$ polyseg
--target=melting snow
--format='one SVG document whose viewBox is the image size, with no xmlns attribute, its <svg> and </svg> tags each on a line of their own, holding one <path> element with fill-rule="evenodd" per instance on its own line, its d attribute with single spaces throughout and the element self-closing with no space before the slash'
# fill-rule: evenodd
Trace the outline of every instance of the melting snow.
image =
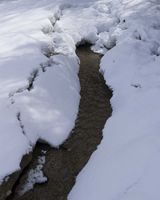
<svg viewBox="0 0 160 200">
<path fill-rule="evenodd" d="M 0 181 L 9 174 L 18 169 L 22 156 L 31 150 L 31 144 L 34 145 L 38 139 L 44 140 L 54 146 L 60 145 L 68 136 L 74 125 L 79 105 L 79 81 L 77 76 L 79 64 L 79 60 L 75 54 L 75 45 L 85 41 L 90 42 L 94 51 L 105 54 L 101 62 L 101 70 L 107 83 L 114 92 L 111 101 L 113 112 L 103 131 L 103 140 L 97 151 L 93 155 L 87 165 L 77 178 L 77 182 L 69 196 L 69 200 L 95 200 L 99 199 L 116 200 L 127 200 L 136 199 L 145 200 L 150 199 L 159 200 L 160 194 L 158 186 L 160 185 L 160 160 L 159 156 L 160 144 L 159 136 L 160 124 L 160 34 L 160 9 L 159 0 L 116 0 L 84 1 L 78 2 L 73 0 L 66 4 L 61 1 L 42 0 L 38 1 L 14 0 L 16 1 L 1 1 L 0 6 L 1 41 L 0 58 L 0 112 L 0 146 L 2 150 L 0 154 Z M 19 112 L 21 123 L 16 119 Z"/>
<path fill-rule="evenodd" d="M 27 180 L 26 180 L 25 184 L 24 184 L 19 192 L 20 195 L 22 195 L 26 192 L 32 189 L 33 189 L 35 184 L 45 183 L 47 181 L 47 177 L 45 177 L 42 170 L 43 170 L 43 166 L 45 163 L 45 156 L 39 156 L 38 161 L 38 163 L 35 169 L 31 169 L 28 174 Z"/>
</svg>

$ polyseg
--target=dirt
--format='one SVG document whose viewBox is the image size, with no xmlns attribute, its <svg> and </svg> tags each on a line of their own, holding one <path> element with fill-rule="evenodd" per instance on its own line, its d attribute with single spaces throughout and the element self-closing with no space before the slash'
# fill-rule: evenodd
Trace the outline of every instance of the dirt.
<svg viewBox="0 0 160 200">
<path fill-rule="evenodd" d="M 19 179 L 21 173 L 25 170 L 26 166 L 30 165 L 29 164 L 32 160 L 32 153 L 28 153 L 30 154 L 25 155 L 22 160 L 20 164 L 21 170 L 15 172 L 5 179 L 8 179 L 2 183 L 4 184 L 0 185 L 0 200 L 2 200 L 6 199 L 6 198 L 9 194 L 10 196 L 11 190 L 14 186 L 17 180 L 18 179 Z"/>
<path fill-rule="evenodd" d="M 79 111 L 75 126 L 70 136 L 66 142 L 61 145 L 59 149 L 51 148 L 48 144 L 37 143 L 34 151 L 32 157 L 33 157 L 32 161 L 28 167 L 21 175 L 15 184 L 13 188 L 12 194 L 6 200 L 66 200 L 69 193 L 75 183 L 77 175 L 82 169 L 88 161 L 92 153 L 96 150 L 102 139 L 102 131 L 106 121 L 110 116 L 112 111 L 110 103 L 110 99 L 112 95 L 111 91 L 109 89 L 106 85 L 102 75 L 99 72 L 99 64 L 101 56 L 91 51 L 89 45 L 85 45 L 77 47 L 77 54 L 79 57 L 81 62 L 79 76 L 81 87 L 81 97 Z M 47 182 L 43 184 L 39 184 L 35 185 L 34 189 L 29 191 L 22 196 L 18 196 L 18 192 L 21 187 L 26 179 L 28 170 L 33 168 L 37 163 L 37 157 L 42 154 L 42 150 L 46 150 L 46 162 L 43 169 L 44 173 L 48 178 Z"/>
</svg>

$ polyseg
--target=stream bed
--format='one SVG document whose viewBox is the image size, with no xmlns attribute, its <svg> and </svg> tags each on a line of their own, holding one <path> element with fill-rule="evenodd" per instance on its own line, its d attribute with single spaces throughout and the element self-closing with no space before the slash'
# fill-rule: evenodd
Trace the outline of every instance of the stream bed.
<svg viewBox="0 0 160 200">
<path fill-rule="evenodd" d="M 59 149 L 52 148 L 49 145 L 38 142 L 32 154 L 32 160 L 28 166 L 24 169 L 16 182 L 14 186 L 11 194 L 6 200 L 66 200 L 69 193 L 76 181 L 76 177 L 88 161 L 92 153 L 96 150 L 102 139 L 102 131 L 107 119 L 109 118 L 112 112 L 110 101 L 112 94 L 111 90 L 106 86 L 103 76 L 99 72 L 99 67 L 101 55 L 95 53 L 90 50 L 90 46 L 88 44 L 77 47 L 77 54 L 80 60 L 80 67 L 79 76 L 81 88 L 81 92 L 80 93 L 81 97 L 78 115 L 75 126 L 71 133 L 70 137 L 61 145 Z M 30 190 L 22 195 L 19 195 L 19 192 L 27 179 L 28 173 L 31 169 L 36 167 L 38 158 L 40 156 L 45 156 L 45 163 L 43 167 L 43 172 L 45 177 L 47 177 L 47 181 L 41 184 L 36 184 L 32 190 Z"/>
</svg>

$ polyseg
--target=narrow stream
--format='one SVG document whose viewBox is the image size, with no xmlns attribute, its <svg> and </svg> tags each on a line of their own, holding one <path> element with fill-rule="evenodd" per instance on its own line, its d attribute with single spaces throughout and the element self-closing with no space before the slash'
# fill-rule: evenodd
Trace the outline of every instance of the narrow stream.
<svg viewBox="0 0 160 200">
<path fill-rule="evenodd" d="M 110 103 L 110 99 L 112 95 L 111 91 L 109 89 L 106 85 L 104 80 L 102 76 L 99 72 L 100 55 L 93 53 L 90 49 L 89 45 L 85 45 L 77 47 L 77 54 L 79 57 L 81 62 L 79 76 L 81 87 L 81 98 L 78 116 L 75 127 L 72 132 L 68 140 L 58 149 L 52 148 L 45 144 L 38 143 L 33 153 L 33 159 L 30 165 L 23 172 L 19 179 L 16 183 L 14 187 L 12 195 L 6 199 L 11 200 L 66 200 L 68 194 L 72 188 L 76 181 L 76 177 L 85 165 L 89 159 L 91 155 L 96 149 L 100 143 L 102 139 L 102 131 L 106 121 L 110 116 L 112 111 Z M 43 184 L 39 184 L 35 185 L 34 189 L 29 191 L 22 196 L 18 196 L 18 191 L 26 179 L 28 170 L 32 168 L 35 164 L 36 166 L 37 157 L 41 154 L 42 150 L 46 150 L 46 162 L 43 169 L 44 173 L 48 178 L 47 182 Z"/>
</svg>

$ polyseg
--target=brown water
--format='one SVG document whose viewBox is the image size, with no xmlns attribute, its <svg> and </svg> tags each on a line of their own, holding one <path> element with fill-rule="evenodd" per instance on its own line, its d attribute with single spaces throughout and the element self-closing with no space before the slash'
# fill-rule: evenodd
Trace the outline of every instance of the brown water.
<svg viewBox="0 0 160 200">
<path fill-rule="evenodd" d="M 14 186 L 12 195 L 7 199 L 18 200 L 66 200 L 68 194 L 72 188 L 75 183 L 76 177 L 88 161 L 91 155 L 96 149 L 102 139 L 102 132 L 104 125 L 106 121 L 110 116 L 112 111 L 110 103 L 110 99 L 112 95 L 111 91 L 109 89 L 106 85 L 104 80 L 102 76 L 99 72 L 100 55 L 93 53 L 88 45 L 84 45 L 77 48 L 77 54 L 79 57 L 81 62 L 79 76 L 81 87 L 81 98 L 78 116 L 76 122 L 75 127 L 72 132 L 68 140 L 58 149 L 51 148 L 49 145 L 38 143 L 33 153 L 33 157 L 32 161 L 28 167 L 23 171 L 19 179 Z M 44 166 L 44 174 L 48 177 L 48 181 L 46 183 L 39 185 L 37 184 L 33 189 L 26 193 L 22 196 L 18 196 L 18 191 L 26 179 L 28 170 L 36 166 L 37 162 L 37 158 L 41 153 L 42 150 L 46 150 L 46 162 Z"/>
</svg>

